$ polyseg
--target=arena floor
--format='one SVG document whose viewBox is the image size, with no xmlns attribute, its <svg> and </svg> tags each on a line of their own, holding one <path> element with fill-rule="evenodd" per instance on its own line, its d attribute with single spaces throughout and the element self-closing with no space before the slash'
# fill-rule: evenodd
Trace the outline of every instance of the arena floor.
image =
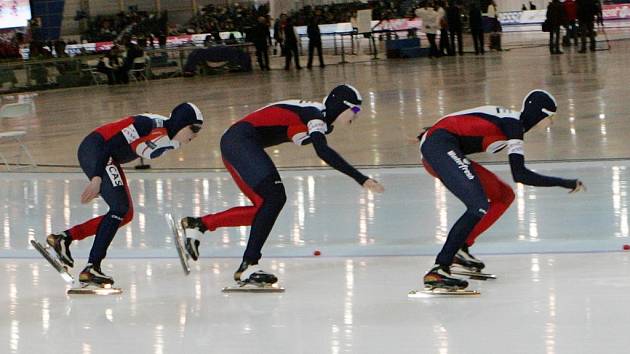
<svg viewBox="0 0 630 354">
<path fill-rule="evenodd" d="M 324 69 L 176 79 L 118 87 L 100 87 L 41 92 L 34 98 L 37 115 L 26 122 L 29 146 L 40 167 L 22 172 L 0 174 L 0 274 L 0 306 L 6 314 L 0 320 L 0 352 L 13 353 L 198 353 L 525 353 L 626 353 L 629 345 L 630 254 L 622 250 L 629 240 L 628 201 L 630 123 L 625 115 L 630 108 L 627 62 L 630 42 L 618 41 L 610 51 L 552 56 L 542 47 L 452 58 L 379 61 L 329 66 Z M 530 132 L 526 138 L 526 158 L 538 173 L 583 179 L 589 191 L 571 196 L 566 190 L 514 186 L 517 199 L 501 220 L 478 240 L 474 250 L 498 278 L 494 281 L 472 281 L 470 288 L 482 291 L 479 297 L 409 299 L 407 293 L 422 286 L 420 277 L 429 268 L 452 223 L 463 211 L 463 206 L 418 165 L 417 145 L 408 142 L 420 128 L 431 124 L 443 114 L 480 105 L 495 104 L 518 108 L 527 91 L 541 87 L 556 95 L 560 111 L 549 129 Z M 268 152 L 280 167 L 289 199 L 264 250 L 263 267 L 276 273 L 287 290 L 282 294 L 223 294 L 219 290 L 230 283 L 247 239 L 247 228 L 221 229 L 206 235 L 201 247 L 202 259 L 194 264 L 191 276 L 184 277 L 162 214 L 197 215 L 247 203 L 222 167 L 217 141 L 223 131 L 241 116 L 272 101 L 290 98 L 321 100 L 333 85 L 344 82 L 353 83 L 365 97 L 363 116 L 348 128 L 338 127 L 328 140 L 344 157 L 384 184 L 386 192 L 380 196 L 366 193 L 350 179 L 326 168 L 310 148 L 286 144 Z M 132 113 L 149 112 L 166 114 L 181 101 L 195 102 L 205 114 L 206 126 L 198 140 L 172 154 L 151 162 L 154 172 L 128 172 L 136 214 L 133 224 L 120 230 L 109 251 L 105 269 L 123 290 L 123 295 L 99 297 L 65 296 L 66 284 L 27 242 L 104 212 L 102 200 L 83 207 L 78 200 L 86 179 L 76 169 L 76 146 L 97 125 Z M 472 156 L 512 184 L 505 156 Z M 92 242 L 87 240 L 72 245 L 79 273 Z"/>
</svg>

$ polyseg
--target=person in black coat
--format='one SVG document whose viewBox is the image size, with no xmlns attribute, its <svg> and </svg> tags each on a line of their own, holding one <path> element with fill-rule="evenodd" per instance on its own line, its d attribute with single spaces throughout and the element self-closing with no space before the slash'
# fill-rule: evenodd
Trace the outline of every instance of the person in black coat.
<svg viewBox="0 0 630 354">
<path fill-rule="evenodd" d="M 590 50 L 594 52 L 595 48 L 594 18 L 597 13 L 596 4 L 594 0 L 576 0 L 577 10 L 577 17 L 579 24 L 579 29 L 581 40 L 581 48 L 578 52 L 582 53 L 586 52 L 586 37 L 588 36 L 590 40 Z"/>
<path fill-rule="evenodd" d="M 469 23 L 471 32 L 473 39 L 475 51 L 475 54 L 484 54 L 484 37 L 482 21 L 482 13 L 478 3 L 475 1 L 470 2 L 469 17 Z"/>
<path fill-rule="evenodd" d="M 291 57 L 294 56 L 295 65 L 298 70 L 302 69 L 299 62 L 298 43 L 296 33 L 294 27 L 294 22 L 292 18 L 288 16 L 284 30 L 285 60 L 285 70 L 289 70 L 290 68 Z"/>
<path fill-rule="evenodd" d="M 458 51 L 459 55 L 463 55 L 462 29 L 461 14 L 461 4 L 459 0 L 451 0 L 448 5 L 447 12 L 448 29 L 449 33 L 451 50 L 450 51 L 451 53 L 455 53 L 455 38 L 457 38 L 457 43 Z"/>
<path fill-rule="evenodd" d="M 553 0 L 549 3 L 546 14 L 546 19 L 548 22 L 550 31 L 549 48 L 551 54 L 563 54 L 560 50 L 560 27 L 566 23 L 566 18 L 563 6 L 559 0 Z"/>
<path fill-rule="evenodd" d="M 252 37 L 252 41 L 255 46 L 257 59 L 261 70 L 270 70 L 269 63 L 268 49 L 271 44 L 271 39 L 269 27 L 266 20 L 264 16 L 260 16 L 257 20 L 258 21 L 256 25 L 253 30 Z"/>
<path fill-rule="evenodd" d="M 313 57 L 315 49 L 317 49 L 320 67 L 326 67 L 323 60 L 322 49 L 322 44 L 321 35 L 319 27 L 319 15 L 317 15 L 312 18 L 307 27 L 307 32 L 309 40 L 308 61 L 307 68 L 310 69 L 312 68 Z"/>
</svg>

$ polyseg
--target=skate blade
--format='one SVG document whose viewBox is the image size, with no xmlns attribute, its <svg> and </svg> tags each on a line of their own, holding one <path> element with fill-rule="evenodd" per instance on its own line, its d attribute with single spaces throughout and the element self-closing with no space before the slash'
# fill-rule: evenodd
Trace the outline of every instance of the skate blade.
<svg viewBox="0 0 630 354">
<path fill-rule="evenodd" d="M 74 284 L 74 279 L 67 270 L 67 266 L 62 263 L 57 257 L 48 252 L 47 248 L 35 240 L 31 240 L 30 243 L 48 262 L 60 275 L 65 282 L 69 284 Z"/>
<path fill-rule="evenodd" d="M 165 216 L 166 220 L 170 227 L 174 240 L 175 245 L 181 265 L 185 275 L 189 275 L 191 271 L 189 261 L 189 257 L 184 248 L 184 242 L 177 226 L 171 214 L 166 212 Z"/>
<path fill-rule="evenodd" d="M 249 283 L 240 283 L 242 284 L 237 283 L 236 285 L 224 287 L 221 292 L 228 293 L 242 292 L 251 293 L 281 293 L 285 292 L 285 289 L 277 284 L 273 284 L 257 285 Z"/>
<path fill-rule="evenodd" d="M 437 296 L 477 296 L 481 294 L 480 292 L 475 290 L 459 289 L 432 288 L 431 288 L 428 287 L 423 290 L 413 290 L 408 293 L 408 298 L 423 298 Z"/>
<path fill-rule="evenodd" d="M 103 285 L 93 284 L 83 284 L 79 287 L 70 289 L 67 292 L 68 295 L 116 295 L 122 293 L 122 288 L 113 288 L 110 284 Z"/>
<path fill-rule="evenodd" d="M 496 280 L 497 276 L 493 274 L 479 272 L 471 271 L 465 269 L 459 268 L 451 268 L 451 274 L 456 275 L 466 276 L 470 278 L 470 279 L 479 280 Z"/>
</svg>

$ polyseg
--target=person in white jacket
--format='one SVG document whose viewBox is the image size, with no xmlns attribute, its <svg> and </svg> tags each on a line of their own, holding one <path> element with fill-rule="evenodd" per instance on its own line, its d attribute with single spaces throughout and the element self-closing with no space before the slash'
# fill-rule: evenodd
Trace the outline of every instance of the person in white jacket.
<svg viewBox="0 0 630 354">
<path fill-rule="evenodd" d="M 436 41 L 436 34 L 439 29 L 438 14 L 434 9 L 432 0 L 428 0 L 423 3 L 421 8 L 416 9 L 415 13 L 416 17 L 420 18 L 422 22 L 422 31 L 425 33 L 430 44 L 430 48 L 429 57 L 440 57 L 439 52 L 437 48 Z"/>
</svg>

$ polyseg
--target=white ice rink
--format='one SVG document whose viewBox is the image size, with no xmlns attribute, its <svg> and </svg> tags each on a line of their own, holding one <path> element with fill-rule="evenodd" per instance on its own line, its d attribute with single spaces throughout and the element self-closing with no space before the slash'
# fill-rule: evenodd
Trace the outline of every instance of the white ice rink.
<svg viewBox="0 0 630 354">
<path fill-rule="evenodd" d="M 383 195 L 369 195 L 348 178 L 330 170 L 281 171 L 289 199 L 264 249 L 263 267 L 276 273 L 287 290 L 284 294 L 222 294 L 219 289 L 229 284 L 247 240 L 248 228 L 222 229 L 206 234 L 201 247 L 202 259 L 193 265 L 192 275 L 184 277 L 162 214 L 170 212 L 178 217 L 215 211 L 246 202 L 226 173 L 129 173 L 136 214 L 131 224 L 118 232 L 103 266 L 125 292 L 118 296 L 67 296 L 65 283 L 29 244 L 29 239 L 43 240 L 47 233 L 59 231 L 105 211 L 101 200 L 91 208 L 78 203 L 85 177 L 72 173 L 5 173 L 0 181 L 0 278 L 0 305 L 5 313 L 0 319 L 0 353 L 418 353 L 462 354 L 482 353 L 628 353 L 630 349 L 630 256 L 621 247 L 630 243 L 627 199 L 630 162 L 626 160 L 529 164 L 540 173 L 584 180 L 589 191 L 569 196 L 564 189 L 515 186 L 517 198 L 503 218 L 479 239 L 472 252 L 485 260 L 488 271 L 498 275 L 498 281 L 471 281 L 470 288 L 482 291 L 479 297 L 409 299 L 407 293 L 422 286 L 420 277 L 430 266 L 450 227 L 463 211 L 463 206 L 421 168 L 367 169 L 368 174 L 382 182 L 387 190 Z M 84 265 L 92 238 L 72 244 L 77 274 Z M 488 166 L 511 184 L 507 165 Z M 317 248 L 323 255 L 312 256 Z"/>
</svg>

